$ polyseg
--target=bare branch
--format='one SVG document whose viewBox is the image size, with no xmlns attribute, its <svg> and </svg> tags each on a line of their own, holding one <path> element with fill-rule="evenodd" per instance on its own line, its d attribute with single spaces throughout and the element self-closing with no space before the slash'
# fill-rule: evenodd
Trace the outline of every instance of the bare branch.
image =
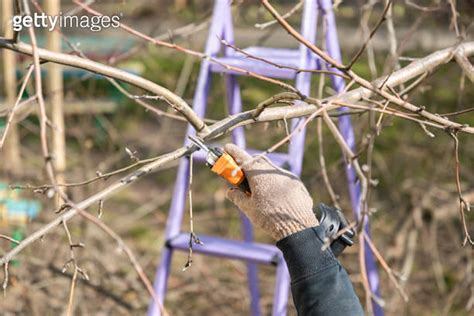
<svg viewBox="0 0 474 316">
<path fill-rule="evenodd" d="M 351 69 L 354 64 L 358 59 L 361 55 L 376 32 L 379 28 L 385 19 L 385 17 L 390 7 L 391 7 L 392 1 L 390 1 L 392 0 L 388 1 L 380 18 L 374 27 L 369 34 L 367 39 L 354 56 L 350 62 L 350 63 L 344 68 L 348 70 Z"/>
<path fill-rule="evenodd" d="M 209 56 L 201 52 L 195 51 L 191 49 L 180 46 L 174 43 L 171 43 L 160 40 L 158 40 L 138 31 L 127 25 L 121 22 L 119 27 L 130 33 L 153 44 L 168 48 L 193 56 L 197 57 L 200 59 L 207 60 L 211 62 L 219 65 L 229 71 L 232 71 L 274 84 L 283 88 L 283 89 L 297 93 L 300 93 L 296 88 L 279 80 L 264 76 L 248 70 L 241 68 L 229 65 L 211 56 Z M 86 5 L 78 0 L 73 0 L 73 2 L 80 6 L 89 13 L 98 16 L 102 16 L 102 14 Z"/>
<path fill-rule="evenodd" d="M 470 211 L 470 204 L 466 200 L 463 195 L 461 186 L 460 173 L 459 147 L 459 140 L 457 136 L 457 132 L 448 130 L 448 134 L 453 138 L 455 146 L 454 145 L 455 164 L 455 168 L 456 186 L 458 194 L 460 215 L 461 219 L 461 223 L 463 227 L 464 238 L 463 241 L 463 245 L 464 247 L 468 241 L 471 246 L 474 245 L 474 241 L 471 237 L 468 229 L 465 217 L 465 210 Z"/>
<path fill-rule="evenodd" d="M 36 38 L 33 26 L 29 26 L 28 30 L 31 42 L 31 55 L 33 58 L 33 64 L 35 84 L 35 90 L 39 108 L 40 131 L 41 149 L 45 163 L 46 171 L 51 183 L 56 184 L 56 178 L 53 164 L 51 154 L 50 154 L 47 136 L 47 124 L 48 120 L 46 112 L 46 108 L 43 95 L 42 86 L 42 82 L 40 64 L 40 59 L 38 54 L 38 50 Z M 27 0 L 23 0 L 23 7 L 26 15 L 32 15 Z"/>
<path fill-rule="evenodd" d="M 292 15 L 303 7 L 304 1 L 302 0 L 300 0 L 294 7 L 282 16 L 285 19 L 289 18 Z M 276 20 L 274 20 L 267 22 L 263 23 L 259 23 L 255 24 L 255 27 L 261 30 L 262 30 L 278 23 Z"/>
<path fill-rule="evenodd" d="M 303 44 L 329 64 L 352 78 L 357 83 L 362 86 L 362 90 L 366 89 L 405 109 L 418 114 L 432 121 L 443 125 L 448 128 L 458 130 L 474 133 L 474 128 L 453 122 L 449 120 L 435 115 L 398 97 L 391 94 L 384 90 L 377 88 L 377 81 L 373 83 L 373 84 L 359 76 L 336 60 L 335 60 L 324 51 L 315 45 L 309 42 L 279 15 L 277 11 L 271 6 L 267 0 L 262 0 L 262 3 L 265 7 L 275 18 L 289 34 L 295 38 L 299 42 Z M 437 62 L 449 62 L 453 57 L 453 48 L 451 48 L 448 55 L 443 55 L 443 59 Z M 463 49 L 470 50 L 474 50 L 474 42 L 464 43 Z M 418 65 L 423 68 L 423 72 L 427 72 L 427 66 L 423 64 Z M 436 52 L 429 56 L 431 56 L 434 62 Z M 387 82 L 392 80 L 390 75 L 390 79 L 384 78 Z M 360 89 L 357 93 L 361 93 Z"/>
<path fill-rule="evenodd" d="M 470 62 L 468 58 L 465 55 L 462 49 L 458 49 L 455 54 L 454 57 L 456 61 L 470 81 L 474 83 L 474 67 Z"/>
<path fill-rule="evenodd" d="M 117 79 L 148 91 L 156 95 L 160 95 L 171 107 L 181 113 L 196 130 L 200 132 L 205 132 L 208 128 L 206 124 L 197 116 L 191 108 L 184 100 L 177 96 L 169 90 L 159 85 L 141 77 L 110 66 L 76 56 L 60 53 L 53 52 L 43 49 L 37 48 L 38 57 L 46 61 L 55 62 L 60 64 L 79 68 L 104 75 L 111 78 Z M 13 44 L 0 39 L 0 47 L 10 49 L 28 55 L 32 55 L 33 49 L 31 45 L 23 43 Z"/>
<path fill-rule="evenodd" d="M 67 308 L 67 312 L 66 315 L 69 316 L 73 315 L 73 303 L 75 287 L 76 282 L 78 273 L 78 269 L 74 269 L 73 275 L 71 280 L 70 291 Z"/>
<path fill-rule="evenodd" d="M 457 18 L 458 13 L 456 9 L 456 5 L 454 0 L 448 0 L 448 2 L 449 2 L 452 15 L 452 18 L 451 23 L 454 27 L 456 35 L 459 39 L 460 35 L 459 29 L 458 25 Z"/>
<path fill-rule="evenodd" d="M 164 316 L 168 316 L 168 314 L 161 302 L 150 281 L 144 272 L 143 269 L 135 256 L 129 247 L 125 243 L 120 236 L 116 233 L 108 226 L 106 224 L 84 210 L 73 204 L 73 209 L 75 210 L 82 216 L 97 226 L 115 240 L 120 248 L 120 249 L 124 251 L 131 262 L 135 270 L 136 271 L 145 287 L 157 305 L 158 305 L 161 312 Z M 72 203 L 71 201 L 68 202 Z"/>
<path fill-rule="evenodd" d="M 7 134 L 9 128 L 12 123 L 15 112 L 20 103 L 22 97 L 27 84 L 31 75 L 33 71 L 33 66 L 30 66 L 24 78 L 16 101 L 12 108 L 9 110 L 9 114 L 6 125 L 4 129 L 3 134 L 0 140 L 0 149 L 2 149 L 4 143 L 6 138 Z"/>
<path fill-rule="evenodd" d="M 365 232 L 362 232 L 363 235 L 365 240 L 381 265 L 386 272 L 392 282 L 405 302 L 408 302 L 408 297 L 406 293 L 403 288 L 397 280 L 393 271 L 384 259 L 369 237 Z"/>
<path fill-rule="evenodd" d="M 0 265 L 3 265 L 7 263 L 26 247 L 33 242 L 41 238 L 50 231 L 55 228 L 63 222 L 68 220 L 78 214 L 78 209 L 84 209 L 96 203 L 100 200 L 104 200 L 111 195 L 117 193 L 131 183 L 143 176 L 152 172 L 169 162 L 177 159 L 187 154 L 189 148 L 183 147 L 165 155 L 146 165 L 111 185 L 105 189 L 82 201 L 69 209 L 60 216 L 59 216 L 21 241 L 18 246 L 12 249 L 3 256 L 0 260 Z"/>
<path fill-rule="evenodd" d="M 305 45 L 319 56 L 325 61 L 336 68 L 342 70 L 346 67 L 340 63 L 327 54 L 327 53 L 319 48 L 315 44 L 310 43 L 287 22 L 270 4 L 267 0 L 262 0 L 262 4 L 283 27 L 286 31 L 298 41 Z"/>
<path fill-rule="evenodd" d="M 282 65 L 271 61 L 267 59 L 255 56 L 222 39 L 221 38 L 221 43 L 228 47 L 232 48 L 232 49 L 248 58 L 260 61 L 280 69 L 287 69 L 294 70 L 296 73 L 305 72 L 316 74 L 328 74 L 338 76 L 347 79 L 351 78 L 340 72 L 331 71 L 318 69 L 305 69 L 289 66 Z"/>
<path fill-rule="evenodd" d="M 5 235 L 1 234 L 0 235 L 0 239 L 4 239 L 14 243 L 18 245 L 20 242 L 16 240 L 15 239 Z"/>
<path fill-rule="evenodd" d="M 189 157 L 189 182 L 188 186 L 189 186 L 188 190 L 189 210 L 189 217 L 190 229 L 189 242 L 188 255 L 187 260 L 182 270 L 184 271 L 191 267 L 193 260 L 192 261 L 193 248 L 193 244 L 204 245 L 194 232 L 193 209 L 192 189 L 193 175 L 193 156 L 192 153 Z"/>
</svg>

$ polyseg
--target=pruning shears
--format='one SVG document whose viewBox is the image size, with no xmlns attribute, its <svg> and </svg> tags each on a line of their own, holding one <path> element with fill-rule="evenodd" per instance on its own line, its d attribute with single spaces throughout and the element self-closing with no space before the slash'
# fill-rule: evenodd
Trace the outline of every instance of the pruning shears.
<svg viewBox="0 0 474 316">
<path fill-rule="evenodd" d="M 251 193 L 250 188 L 247 180 L 243 171 L 237 164 L 233 157 L 227 153 L 221 148 L 217 147 L 211 147 L 207 146 L 204 142 L 190 135 L 189 138 L 193 144 L 195 144 L 198 148 L 203 150 L 206 154 L 206 163 L 211 169 L 215 173 L 226 180 L 227 182 L 240 189 L 250 196 Z"/>
</svg>

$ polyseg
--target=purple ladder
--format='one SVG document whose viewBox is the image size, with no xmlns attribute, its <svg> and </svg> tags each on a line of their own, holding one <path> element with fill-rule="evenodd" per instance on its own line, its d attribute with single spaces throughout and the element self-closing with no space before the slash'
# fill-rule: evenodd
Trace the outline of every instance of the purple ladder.
<svg viewBox="0 0 474 316">
<path fill-rule="evenodd" d="M 286 315 L 290 281 L 286 265 L 280 251 L 272 245 L 253 242 L 253 233 L 251 222 L 241 213 L 243 240 L 232 240 L 219 237 L 198 235 L 205 245 L 192 248 L 194 252 L 202 254 L 246 261 L 249 292 L 251 299 L 251 315 L 260 315 L 257 264 L 268 264 L 276 266 L 276 279 L 272 315 Z M 306 95 L 310 93 L 311 73 L 297 73 L 293 70 L 277 68 L 257 60 L 250 59 L 228 47 L 222 47 L 220 38 L 232 44 L 234 43 L 233 25 L 229 0 L 215 0 L 212 20 L 206 44 L 205 54 L 221 61 L 226 64 L 249 70 L 268 77 L 284 79 L 294 79 L 296 88 Z M 188 251 L 189 233 L 180 231 L 186 204 L 186 195 L 188 188 L 189 158 L 181 158 L 165 232 L 166 246 L 162 249 L 161 260 L 156 272 L 154 287 L 160 299 L 164 300 L 173 252 L 174 250 Z M 205 115 L 208 93 L 211 82 L 212 73 L 222 73 L 225 79 L 227 100 L 230 114 L 241 113 L 242 107 L 240 89 L 235 73 L 227 70 L 220 65 L 205 59 L 201 63 L 200 71 L 193 101 L 193 109 L 201 118 Z M 251 47 L 244 50 L 249 53 L 283 65 L 306 69 L 319 68 L 320 60 L 303 45 L 296 49 L 281 49 L 261 47 Z M 279 166 L 286 164 L 292 172 L 298 175 L 301 173 L 304 151 L 305 129 L 293 136 L 287 153 L 272 153 L 267 156 Z M 319 3 L 315 0 L 305 0 L 302 20 L 301 33 L 309 42 L 315 41 Z M 335 45 L 328 45 L 328 52 L 335 57 L 340 57 L 337 35 L 331 7 L 331 0 L 321 1 L 321 13 L 328 19 L 327 40 L 335 41 Z M 232 141 L 245 149 L 246 145 L 244 131 L 241 126 L 232 132 Z M 343 116 L 349 118 L 349 121 L 341 122 L 341 130 L 354 138 L 349 116 Z M 161 315 L 158 308 L 152 299 L 148 312 L 149 316 Z M 332 83 L 338 92 L 344 88 L 344 82 L 335 76 Z M 350 190 L 354 205 L 358 204 L 358 190 L 351 188 Z M 194 159 L 200 161 L 205 160 L 202 151 L 193 154 Z M 188 124 L 187 135 L 194 135 L 196 131 Z M 374 269 L 372 256 L 370 252 L 365 262 L 371 263 Z M 354 176 L 353 170 L 348 170 L 349 179 Z M 299 123 L 296 118 L 292 123 L 292 129 Z M 259 151 L 247 149 L 252 155 Z M 375 269 L 375 284 L 379 285 Z M 223 57 L 217 57 L 223 48 Z M 185 144 L 189 143 L 186 136 Z"/>
</svg>

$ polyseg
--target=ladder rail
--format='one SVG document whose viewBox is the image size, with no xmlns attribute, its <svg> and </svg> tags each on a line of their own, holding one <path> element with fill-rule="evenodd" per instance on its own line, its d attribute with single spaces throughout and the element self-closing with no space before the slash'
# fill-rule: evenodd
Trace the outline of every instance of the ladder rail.
<svg viewBox="0 0 474 316">
<path fill-rule="evenodd" d="M 188 187 L 187 179 L 189 175 L 189 158 L 182 158 L 180 161 L 169 214 L 166 225 L 165 236 L 165 241 L 179 234 L 185 208 L 186 194 Z M 193 101 L 193 109 L 198 116 L 205 117 L 205 106 L 207 99 L 207 95 L 210 85 L 210 62 L 204 59 L 201 64 L 197 85 Z M 162 251 L 161 258 L 155 274 L 154 287 L 160 301 L 163 305 L 167 286 L 173 251 L 169 246 L 164 246 Z M 214 39 L 208 38 L 206 46 L 205 54 L 212 56 L 217 55 L 221 47 Z M 214 13 L 209 32 L 217 35 L 222 36 L 221 31 L 222 20 Z M 151 299 L 147 315 L 152 316 L 160 315 L 160 310 L 154 300 Z M 214 12 L 222 11 L 224 5 L 224 1 L 216 0 L 214 6 Z M 187 135 L 194 134 L 193 128 L 188 124 L 187 131 Z"/>
</svg>

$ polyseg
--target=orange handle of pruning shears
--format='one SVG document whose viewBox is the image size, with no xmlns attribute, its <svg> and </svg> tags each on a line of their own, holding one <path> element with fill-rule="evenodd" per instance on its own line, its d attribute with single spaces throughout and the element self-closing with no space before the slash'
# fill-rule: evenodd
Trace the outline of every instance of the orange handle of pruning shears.
<svg viewBox="0 0 474 316">
<path fill-rule="evenodd" d="M 251 194 L 250 188 L 247 180 L 243 171 L 237 164 L 234 158 L 220 148 L 216 147 L 211 148 L 206 145 L 203 141 L 197 138 L 190 135 L 189 138 L 194 145 L 206 152 L 206 162 L 213 172 L 223 178 L 231 184 L 239 188 L 249 195 Z"/>
<path fill-rule="evenodd" d="M 217 160 L 211 169 L 215 173 L 223 178 L 231 184 L 240 188 L 246 193 L 250 195 L 250 188 L 247 180 L 243 171 L 237 164 L 235 161 L 228 153 L 224 152 Z"/>
</svg>

